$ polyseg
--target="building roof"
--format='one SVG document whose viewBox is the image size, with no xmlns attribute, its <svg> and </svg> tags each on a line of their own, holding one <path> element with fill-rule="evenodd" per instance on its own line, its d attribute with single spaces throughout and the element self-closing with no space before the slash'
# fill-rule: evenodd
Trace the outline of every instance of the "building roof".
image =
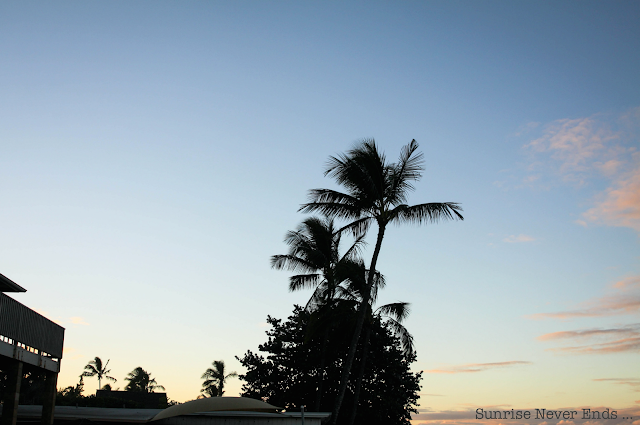
<svg viewBox="0 0 640 425">
<path fill-rule="evenodd" d="M 17 284 L 8 278 L 1 274 L 0 275 L 0 292 L 26 292 L 26 289 Z"/>
<path fill-rule="evenodd" d="M 68 423 L 68 421 L 87 421 L 105 425 L 111 423 L 123 425 L 143 425 L 148 423 L 163 410 L 159 409 L 106 408 L 93 407 L 55 406 L 55 412 L 54 416 L 57 423 Z M 215 419 L 228 421 L 232 418 L 237 418 L 237 422 L 224 422 L 231 424 L 237 423 L 272 424 L 274 419 L 278 419 L 285 423 L 291 423 L 292 418 L 298 424 L 302 413 L 297 411 L 276 413 L 261 411 L 210 411 L 187 414 L 181 418 L 212 418 L 205 423 L 218 423 Z M 42 412 L 42 405 L 19 405 L 18 410 L 19 422 L 34 422 L 41 418 Z M 304 412 L 305 418 L 312 424 L 319 424 L 325 421 L 331 416 L 331 412 Z M 170 417 L 155 423 L 167 425 L 196 424 L 202 424 L 202 421 L 176 421 L 177 417 Z M 3 406 L 0 405 L 0 413 Z"/>
<path fill-rule="evenodd" d="M 209 398 L 198 399 L 170 407 L 158 413 L 152 420 L 157 420 L 177 416 L 204 412 L 225 411 L 246 411 L 275 413 L 283 408 L 276 407 L 263 401 L 245 397 L 213 397 Z"/>
</svg>

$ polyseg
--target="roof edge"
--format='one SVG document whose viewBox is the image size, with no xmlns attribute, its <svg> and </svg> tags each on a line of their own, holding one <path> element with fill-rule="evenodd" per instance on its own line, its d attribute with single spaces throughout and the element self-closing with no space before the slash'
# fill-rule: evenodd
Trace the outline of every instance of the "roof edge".
<svg viewBox="0 0 640 425">
<path fill-rule="evenodd" d="M 0 275 L 0 292 L 26 292 L 27 290 L 14 282 L 5 276 L 1 274 Z"/>
</svg>

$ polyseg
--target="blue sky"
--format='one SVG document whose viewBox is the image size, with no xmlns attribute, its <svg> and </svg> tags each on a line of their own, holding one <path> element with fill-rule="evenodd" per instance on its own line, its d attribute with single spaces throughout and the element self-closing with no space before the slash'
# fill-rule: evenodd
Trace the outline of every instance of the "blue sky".
<svg viewBox="0 0 640 425">
<path fill-rule="evenodd" d="M 0 271 L 30 291 L 14 298 L 60 322 L 67 330 L 60 386 L 73 385 L 85 364 L 96 355 L 108 360 L 120 386 L 126 374 L 139 365 L 150 371 L 173 399 L 184 401 L 198 396 L 200 376 L 212 361 L 224 359 L 232 370 L 242 371 L 235 358 L 265 340 L 265 316 L 285 317 L 310 294 L 287 292 L 287 274 L 269 269 L 269 256 L 287 251 L 282 237 L 305 217 L 296 212 L 309 189 L 334 185 L 321 174 L 328 156 L 348 150 L 359 138 L 374 137 L 391 160 L 414 137 L 425 155 L 425 173 L 410 199 L 412 203 L 454 201 L 463 205 L 465 222 L 389 229 L 378 266 L 390 282 L 380 301 L 412 301 L 412 315 L 406 324 L 416 339 L 418 354 L 415 370 L 426 370 L 417 424 L 450 413 L 459 421 L 472 406 L 606 406 L 638 409 L 638 390 L 640 179 L 640 5 L 636 2 L 333 2 L 68 2 L 60 3 L 26 2 L 0 4 L 0 190 L 4 206 L 0 211 Z M 226 395 L 238 394 L 240 382 L 231 380 Z"/>
</svg>

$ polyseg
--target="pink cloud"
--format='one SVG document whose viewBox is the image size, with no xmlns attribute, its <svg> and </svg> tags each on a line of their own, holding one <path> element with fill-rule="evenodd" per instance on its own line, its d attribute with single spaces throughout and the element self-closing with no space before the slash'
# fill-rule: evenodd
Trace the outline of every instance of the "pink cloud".
<svg viewBox="0 0 640 425">
<path fill-rule="evenodd" d="M 608 226 L 627 227 L 640 232 L 640 153 L 637 148 L 640 125 L 640 108 L 636 108 L 624 114 L 616 116 L 597 114 L 587 118 L 567 119 L 558 120 L 544 126 L 539 136 L 523 146 L 527 151 L 534 154 L 528 169 L 529 175 L 523 179 L 526 184 L 530 185 L 542 180 L 541 176 L 559 175 L 563 181 L 582 185 L 592 180 L 599 179 L 609 180 L 608 188 L 595 197 L 594 205 L 582 214 L 577 223 L 584 226 L 590 223 Z"/>
<path fill-rule="evenodd" d="M 633 352 L 640 351 L 640 337 L 632 337 L 609 342 L 589 345 L 553 348 L 547 350 L 566 354 L 610 354 L 624 352 Z"/>
<path fill-rule="evenodd" d="M 632 276 L 623 279 L 619 281 L 614 284 L 614 288 L 619 288 L 624 290 L 627 289 L 640 288 L 640 276 Z"/>
<path fill-rule="evenodd" d="M 600 341 L 585 345 L 550 348 L 547 350 L 565 354 L 610 354 L 624 352 L 631 352 L 640 351 L 640 324 L 632 324 L 616 328 L 604 329 L 599 328 L 569 331 L 563 331 L 550 333 L 539 336 L 537 339 L 543 341 L 560 340 L 564 341 L 569 340 L 575 340 L 596 339 Z"/>
<path fill-rule="evenodd" d="M 480 372 L 492 369 L 512 366 L 519 365 L 532 364 L 532 362 L 526 361 L 508 361 L 506 362 L 484 363 L 477 363 L 454 366 L 446 368 L 429 370 L 425 370 L 422 372 L 429 373 L 447 374 L 468 373 L 473 373 Z"/>
<path fill-rule="evenodd" d="M 563 331 L 550 333 L 539 336 L 537 339 L 543 341 L 562 339 L 589 338 L 592 337 L 608 337 L 633 336 L 640 335 L 639 329 L 640 327 L 637 323 L 626 327 L 606 329 L 591 329 L 571 331 Z"/>
<path fill-rule="evenodd" d="M 528 242 L 535 241 L 535 238 L 532 237 L 527 235 L 521 234 L 517 236 L 511 235 L 503 239 L 503 242 L 510 243 L 515 243 Z"/>
<path fill-rule="evenodd" d="M 70 317 L 69 320 L 72 324 L 79 325 L 90 325 L 84 319 L 84 318 L 77 316 L 73 317 Z"/>
<path fill-rule="evenodd" d="M 634 392 L 640 392 L 640 378 L 602 378 L 598 379 L 593 379 L 593 381 L 609 381 L 619 385 L 628 385 L 632 387 Z"/>
<path fill-rule="evenodd" d="M 640 312 L 640 276 L 630 276 L 614 284 L 612 288 L 615 293 L 595 298 L 580 304 L 577 309 L 566 311 L 547 313 L 539 313 L 529 316 L 530 319 L 558 319 L 565 320 L 574 318 L 589 317 L 600 317 L 618 315 L 636 314 Z"/>
<path fill-rule="evenodd" d="M 582 214 L 585 221 L 609 226 L 622 227 L 628 227 L 640 232 L 640 166 L 639 166 L 628 175 L 614 182 L 613 186 L 607 189 L 595 206 Z"/>
<path fill-rule="evenodd" d="M 552 160 L 558 165 L 558 169 L 564 180 L 576 182 L 582 184 L 591 170 L 603 167 L 603 162 L 618 161 L 615 157 L 619 154 L 618 143 L 621 136 L 619 132 L 613 130 L 604 123 L 601 116 L 596 115 L 588 118 L 568 119 L 558 120 L 546 126 L 542 136 L 528 143 L 525 147 L 537 153 L 546 153 L 550 155 Z M 614 162 L 603 168 L 608 171 L 616 167 Z"/>
</svg>

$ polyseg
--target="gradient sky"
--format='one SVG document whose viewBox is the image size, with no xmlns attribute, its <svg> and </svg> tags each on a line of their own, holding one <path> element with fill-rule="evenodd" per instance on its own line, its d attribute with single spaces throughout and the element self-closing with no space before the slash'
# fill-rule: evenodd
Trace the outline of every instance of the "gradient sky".
<svg viewBox="0 0 640 425">
<path fill-rule="evenodd" d="M 416 423 L 465 423 L 477 407 L 497 406 L 501 409 L 607 407 L 640 415 L 640 24 L 639 1 L 313 2 L 24 1 L 0 4 L 0 272 L 29 290 L 13 297 L 66 327 L 65 350 L 58 386 L 74 385 L 85 364 L 95 356 L 108 360 L 117 387 L 124 387 L 126 374 L 139 365 L 151 372 L 173 400 L 186 401 L 199 395 L 201 375 L 213 360 L 224 360 L 230 370 L 243 371 L 236 357 L 266 341 L 266 315 L 284 318 L 311 294 L 287 292 L 288 273 L 269 269 L 269 256 L 287 252 L 282 236 L 306 217 L 296 212 L 310 188 L 335 187 L 322 173 L 327 157 L 348 150 L 358 139 L 374 137 L 392 161 L 413 137 L 425 156 L 425 173 L 409 200 L 413 203 L 455 201 L 464 207 L 465 222 L 389 228 L 378 265 L 389 282 L 379 301 L 411 301 L 412 313 L 406 324 L 414 336 L 419 357 L 413 369 L 425 371 Z M 241 382 L 231 379 L 225 395 L 238 395 Z M 94 392 L 98 380 L 87 379 L 85 390 Z"/>
</svg>

